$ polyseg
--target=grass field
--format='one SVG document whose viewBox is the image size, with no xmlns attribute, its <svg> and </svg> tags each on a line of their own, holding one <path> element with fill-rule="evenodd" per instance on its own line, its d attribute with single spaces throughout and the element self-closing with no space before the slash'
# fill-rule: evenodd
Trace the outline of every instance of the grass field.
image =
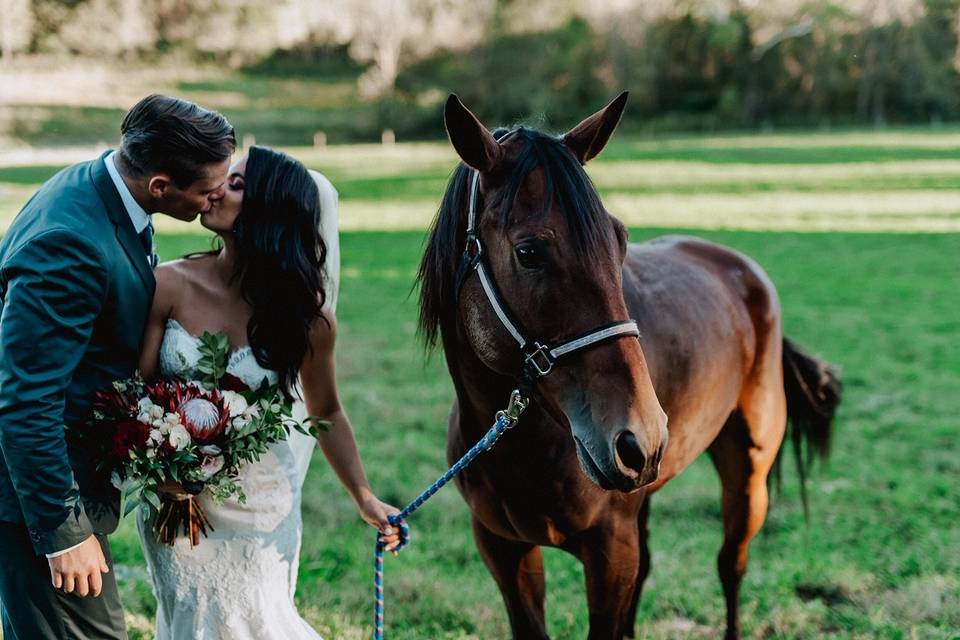
<svg viewBox="0 0 960 640">
<path fill-rule="evenodd" d="M 960 231 L 960 130 L 926 131 L 819 133 L 614 141 L 601 157 L 591 165 L 590 172 L 609 209 L 628 224 L 637 226 L 756 229 L 761 230 Z M 291 153 L 331 178 L 341 194 L 341 227 L 347 230 L 421 230 L 429 225 L 456 159 L 447 143 L 405 143 L 394 145 L 333 145 L 325 148 L 289 147 Z M 67 163 L 96 155 L 96 148 L 0 152 L 0 230 L 39 184 Z M 191 227 L 159 221 L 161 230 L 190 233 Z"/>
<path fill-rule="evenodd" d="M 953 638 L 960 633 L 960 353 L 955 344 L 960 331 L 960 186 L 959 133 L 935 135 L 902 132 L 673 139 L 619 142 L 590 170 L 610 210 L 630 224 L 634 242 L 679 229 L 742 249 L 765 266 L 780 291 L 787 335 L 840 367 L 846 386 L 830 463 L 817 469 L 811 482 L 811 520 L 805 525 L 794 472 L 786 465 L 784 486 L 752 547 L 751 564 L 742 592 L 744 630 L 752 638 Z M 340 388 L 376 491 L 397 505 L 407 502 L 444 470 L 445 423 L 452 392 L 440 355 L 426 359 L 415 335 L 416 298 L 409 295 L 427 224 L 435 211 L 454 157 L 443 144 L 294 149 L 307 163 L 328 173 L 340 191 L 343 221 L 339 359 Z M 398 559 L 387 558 L 388 634 L 395 640 L 509 637 L 500 596 L 473 547 L 466 507 L 453 487 L 443 490 L 412 519 L 417 542 Z M 638 638 L 716 638 L 722 633 L 724 610 L 714 563 L 721 536 L 718 481 L 708 460 L 701 459 L 653 498 L 651 521 L 653 567 L 639 613 Z M 305 486 L 303 551 L 297 597 L 302 611 L 325 637 L 353 640 L 371 635 L 372 535 L 360 522 L 321 455 L 317 454 Z M 552 638 L 585 638 L 587 616 L 580 567 L 561 552 L 547 551 L 548 615 Z M 153 600 L 132 523 L 126 522 L 112 541 L 133 637 L 151 638 Z M 8 220 L 39 183 L 66 161 L 67 153 L 21 159 L 0 154 L 0 220 Z M 171 257 L 210 245 L 208 238 L 170 224 L 159 237 L 161 255 Z"/>
</svg>

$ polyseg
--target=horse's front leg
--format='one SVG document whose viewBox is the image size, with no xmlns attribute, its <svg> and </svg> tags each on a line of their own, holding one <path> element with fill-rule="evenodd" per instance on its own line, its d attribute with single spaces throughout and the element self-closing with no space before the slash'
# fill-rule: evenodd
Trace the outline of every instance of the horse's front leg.
<svg viewBox="0 0 960 640">
<path fill-rule="evenodd" d="M 473 517 L 472 522 L 475 540 L 482 557 L 499 587 L 506 606 L 514 640 L 549 640 L 546 630 L 544 601 L 545 597 L 545 577 L 540 546 L 506 539 L 495 534 Z"/>
<path fill-rule="evenodd" d="M 589 631 L 588 640 L 619 640 L 627 634 L 628 619 L 638 576 L 640 548 L 636 518 L 617 519 L 615 523 L 589 530 L 578 537 L 579 547 L 576 552 L 584 567 L 589 613 Z"/>
</svg>

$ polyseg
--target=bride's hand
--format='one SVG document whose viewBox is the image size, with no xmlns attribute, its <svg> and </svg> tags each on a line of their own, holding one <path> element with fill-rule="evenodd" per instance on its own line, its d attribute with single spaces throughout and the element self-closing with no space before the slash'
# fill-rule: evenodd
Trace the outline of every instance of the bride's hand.
<svg viewBox="0 0 960 640">
<path fill-rule="evenodd" d="M 365 496 L 358 505 L 358 509 L 363 520 L 375 528 L 380 532 L 380 539 L 385 545 L 386 550 L 396 553 L 395 549 L 399 546 L 401 541 L 399 527 L 391 525 L 387 516 L 399 514 L 399 509 L 381 501 L 371 493 Z"/>
</svg>

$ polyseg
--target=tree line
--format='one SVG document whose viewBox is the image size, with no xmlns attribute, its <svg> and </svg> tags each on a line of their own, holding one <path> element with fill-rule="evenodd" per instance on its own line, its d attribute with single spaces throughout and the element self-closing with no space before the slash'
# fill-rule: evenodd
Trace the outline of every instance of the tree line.
<svg viewBox="0 0 960 640">
<path fill-rule="evenodd" d="M 400 134 L 435 132 L 436 107 L 448 91 L 455 90 L 490 121 L 508 122 L 550 113 L 551 121 L 566 122 L 588 111 L 624 87 L 632 91 L 628 125 L 672 129 L 915 122 L 939 122 L 960 119 L 960 12 L 956 0 L 616 0 L 600 3 L 583 0 L 329 0 L 277 0 L 268 4 L 257 0 L 5 0 L 0 17 L 0 50 L 4 59 L 49 53 L 124 60 L 159 60 L 171 56 L 221 62 L 240 69 L 278 59 L 301 60 L 306 72 L 319 51 L 343 56 L 344 68 L 356 69 L 357 94 Z"/>
</svg>

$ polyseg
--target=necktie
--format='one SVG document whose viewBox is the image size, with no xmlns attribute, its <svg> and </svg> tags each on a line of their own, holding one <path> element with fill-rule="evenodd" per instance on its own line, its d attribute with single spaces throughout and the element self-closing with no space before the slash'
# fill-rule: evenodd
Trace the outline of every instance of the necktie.
<svg viewBox="0 0 960 640">
<path fill-rule="evenodd" d="M 158 260 L 154 250 L 153 238 L 154 232 L 152 221 L 148 220 L 148 225 L 140 232 L 139 237 L 152 268 L 156 266 Z"/>
</svg>

